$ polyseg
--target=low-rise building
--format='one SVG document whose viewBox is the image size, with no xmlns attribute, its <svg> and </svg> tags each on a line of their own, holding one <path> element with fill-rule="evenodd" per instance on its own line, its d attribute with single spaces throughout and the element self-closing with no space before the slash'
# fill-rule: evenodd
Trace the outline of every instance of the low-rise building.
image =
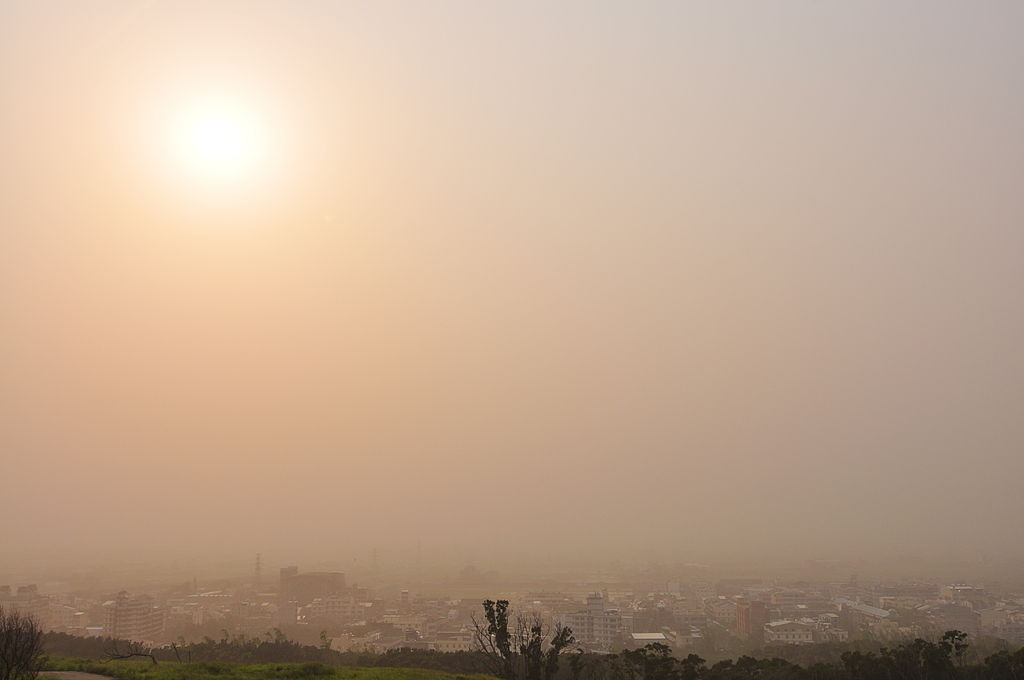
<svg viewBox="0 0 1024 680">
<path fill-rule="evenodd" d="M 842 598 L 836 598 L 835 603 L 839 610 L 839 619 L 843 628 L 854 632 L 874 629 L 880 624 L 893 622 L 896 618 L 895 612 L 866 604 Z"/>
<path fill-rule="evenodd" d="M 328 619 L 338 621 L 353 620 L 359 618 L 365 608 L 351 596 L 340 593 L 320 598 L 315 598 L 306 606 L 302 608 L 302 615 L 308 619 Z"/>
<path fill-rule="evenodd" d="M 473 632 L 465 630 L 458 631 L 448 631 L 438 632 L 434 638 L 428 642 L 429 648 L 437 651 L 444 652 L 471 651 L 475 648 Z"/>
<path fill-rule="evenodd" d="M 764 640 L 766 644 L 809 644 L 814 642 L 814 628 L 807 623 L 785 620 L 768 622 L 764 627 Z"/>
</svg>

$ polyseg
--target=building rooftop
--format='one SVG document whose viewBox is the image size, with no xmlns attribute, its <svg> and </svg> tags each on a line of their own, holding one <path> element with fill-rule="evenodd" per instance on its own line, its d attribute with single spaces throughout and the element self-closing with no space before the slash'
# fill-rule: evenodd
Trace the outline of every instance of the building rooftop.
<svg viewBox="0 0 1024 680">
<path fill-rule="evenodd" d="M 848 608 L 866 614 L 880 618 L 887 618 L 891 616 L 891 612 L 887 610 L 842 598 L 837 598 L 836 602 L 844 609 Z"/>
<path fill-rule="evenodd" d="M 791 625 L 804 626 L 805 628 L 808 624 L 800 621 L 786 620 L 775 620 L 764 625 L 771 628 L 786 626 Z"/>
</svg>

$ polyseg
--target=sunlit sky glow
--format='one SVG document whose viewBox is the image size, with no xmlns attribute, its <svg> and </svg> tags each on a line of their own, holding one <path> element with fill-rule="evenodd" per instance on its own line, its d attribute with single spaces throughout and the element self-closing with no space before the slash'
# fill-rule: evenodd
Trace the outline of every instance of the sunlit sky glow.
<svg viewBox="0 0 1024 680">
<path fill-rule="evenodd" d="M 1018 532 L 1024 473 L 1024 186 L 1024 2 L 889 2 L 352 2 L 51 0 L 0 3 L 0 396 L 0 547 L 29 561 L 74 554 L 104 559 L 141 553 L 252 555 L 289 563 L 308 555 L 361 554 L 384 541 L 466 563 L 498 526 L 511 556 L 544 553 L 555 560 L 763 558 L 1022 555 Z M 497 498 L 528 500 L 489 518 L 476 510 Z M 535 536 L 557 516 L 571 519 L 556 535 Z M 110 533 L 151 537 L 145 546 Z"/>
</svg>

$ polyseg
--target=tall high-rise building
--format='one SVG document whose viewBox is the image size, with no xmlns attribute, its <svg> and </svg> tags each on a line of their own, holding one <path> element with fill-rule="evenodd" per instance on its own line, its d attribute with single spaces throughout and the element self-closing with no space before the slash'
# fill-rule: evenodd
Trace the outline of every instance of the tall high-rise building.
<svg viewBox="0 0 1024 680">
<path fill-rule="evenodd" d="M 619 610 L 606 608 L 606 602 L 603 596 L 595 593 L 588 596 L 586 610 L 565 614 L 562 618 L 563 624 L 571 628 L 577 638 L 586 645 L 594 649 L 607 650 L 618 642 L 622 631 L 622 617 Z"/>
<path fill-rule="evenodd" d="M 756 600 L 742 600 L 736 603 L 736 632 L 740 638 L 761 643 L 764 639 L 764 626 L 769 620 L 769 613 L 766 603 Z"/>
<path fill-rule="evenodd" d="M 345 574 L 340 572 L 312 572 L 300 574 L 298 568 L 293 566 L 280 569 L 280 596 L 281 602 L 296 602 L 301 605 L 307 604 L 318 598 L 324 598 L 346 592 Z"/>
<path fill-rule="evenodd" d="M 121 591 L 116 598 L 104 604 L 105 616 L 104 635 L 118 639 L 141 641 L 157 641 L 164 631 L 164 611 L 156 607 L 152 598 L 148 596 L 131 597 L 127 592 Z"/>
</svg>

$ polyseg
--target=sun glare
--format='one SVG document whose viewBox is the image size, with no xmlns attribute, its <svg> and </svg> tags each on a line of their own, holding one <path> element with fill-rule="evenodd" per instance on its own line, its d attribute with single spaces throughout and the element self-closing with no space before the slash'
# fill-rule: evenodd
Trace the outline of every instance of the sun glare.
<svg viewBox="0 0 1024 680">
<path fill-rule="evenodd" d="M 173 138 L 174 151 L 180 166 L 190 179 L 206 184 L 234 183 L 252 178 L 262 170 L 266 160 L 268 134 L 257 110 L 249 108 L 240 103 L 216 100 L 194 102 L 180 115 Z"/>
</svg>

